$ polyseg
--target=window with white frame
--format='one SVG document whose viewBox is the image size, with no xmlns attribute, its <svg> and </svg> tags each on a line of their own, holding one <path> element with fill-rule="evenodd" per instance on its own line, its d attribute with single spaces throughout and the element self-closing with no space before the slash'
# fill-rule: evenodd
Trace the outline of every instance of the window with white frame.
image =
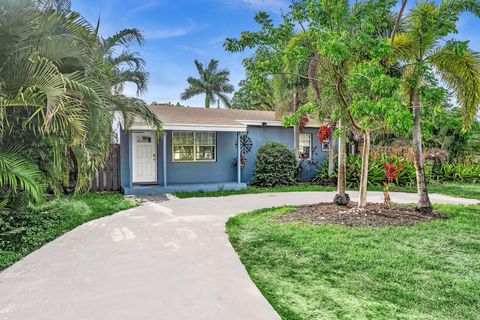
<svg viewBox="0 0 480 320">
<path fill-rule="evenodd" d="M 312 156 L 312 135 L 310 134 L 301 133 L 299 136 L 299 155 L 300 159 L 310 159 Z"/>
<path fill-rule="evenodd" d="M 173 162 L 190 162 L 196 161 L 200 162 L 205 161 L 215 161 L 216 157 L 216 139 L 215 132 L 199 132 L 187 131 L 174 131 L 172 134 L 172 146 Z"/>
</svg>

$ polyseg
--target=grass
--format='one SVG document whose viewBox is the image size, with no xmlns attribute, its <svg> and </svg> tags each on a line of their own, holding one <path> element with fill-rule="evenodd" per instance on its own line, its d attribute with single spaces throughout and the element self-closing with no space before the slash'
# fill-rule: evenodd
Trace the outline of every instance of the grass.
<svg viewBox="0 0 480 320">
<path fill-rule="evenodd" d="M 263 188 L 259 187 L 249 186 L 245 189 L 237 190 L 229 190 L 207 191 L 185 192 L 175 192 L 174 195 L 179 198 L 206 197 L 216 197 L 233 195 L 244 194 L 251 194 L 271 192 L 288 192 L 311 191 L 334 191 L 337 189 L 334 187 L 325 187 L 317 185 L 296 185 L 294 186 L 281 186 L 269 188 Z"/>
<path fill-rule="evenodd" d="M 254 282 L 283 319 L 480 319 L 480 206 L 460 206 L 444 205 L 435 207 L 450 218 L 409 227 L 357 228 L 338 226 L 313 226 L 298 224 L 284 224 L 271 219 L 272 215 L 284 213 L 292 208 L 286 207 L 263 210 L 239 215 L 230 219 L 226 225 L 230 240 Z"/>
<path fill-rule="evenodd" d="M 334 191 L 337 189 L 333 187 L 325 187 L 317 185 L 297 185 L 295 186 L 284 186 L 269 188 L 263 188 L 250 186 L 242 190 L 222 190 L 206 192 L 205 191 L 189 192 L 177 192 L 173 194 L 179 198 L 204 197 L 216 197 L 243 194 L 250 194 L 270 192 L 290 192 L 313 191 Z M 465 198 L 480 199 L 480 184 L 471 184 L 449 183 L 442 184 L 436 183 L 429 184 L 429 193 L 437 193 Z M 416 193 L 416 186 L 408 186 L 406 187 L 395 187 L 394 191 Z M 384 187 L 378 186 L 370 186 L 369 191 L 382 191 Z"/>
<path fill-rule="evenodd" d="M 25 210 L 21 211 L 0 212 L 0 270 L 6 268 L 38 248 L 68 231 L 88 221 L 109 215 L 122 210 L 136 206 L 135 202 L 124 197 L 120 194 L 114 193 L 90 193 L 84 195 L 53 200 L 45 203 L 38 211 Z"/>
</svg>

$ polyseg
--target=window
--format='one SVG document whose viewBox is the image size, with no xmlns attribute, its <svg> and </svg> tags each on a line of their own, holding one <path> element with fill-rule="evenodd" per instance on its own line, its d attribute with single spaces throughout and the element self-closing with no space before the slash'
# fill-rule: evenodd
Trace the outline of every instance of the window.
<svg viewBox="0 0 480 320">
<path fill-rule="evenodd" d="M 312 139 L 311 138 L 311 134 L 300 134 L 299 139 L 299 153 L 300 159 L 310 159 L 312 155 L 311 154 L 312 149 L 311 146 Z"/>
<path fill-rule="evenodd" d="M 324 141 L 322 144 L 322 151 L 330 151 L 330 142 L 328 141 Z"/>
<path fill-rule="evenodd" d="M 215 132 L 203 132 L 181 131 L 175 131 L 172 135 L 173 162 L 202 161 L 215 161 L 216 149 L 216 139 Z"/>
<path fill-rule="evenodd" d="M 138 143 L 151 143 L 151 137 L 147 136 L 137 136 L 136 141 Z"/>
</svg>

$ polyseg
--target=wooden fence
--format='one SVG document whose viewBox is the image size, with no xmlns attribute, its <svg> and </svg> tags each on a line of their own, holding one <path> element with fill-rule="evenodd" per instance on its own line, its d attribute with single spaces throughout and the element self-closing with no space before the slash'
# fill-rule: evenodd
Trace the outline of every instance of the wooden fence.
<svg viewBox="0 0 480 320">
<path fill-rule="evenodd" d="M 111 144 L 109 158 L 105 168 L 100 168 L 93 178 L 91 186 L 91 192 L 114 191 L 119 191 L 121 183 L 120 182 L 120 148 L 119 144 Z"/>
</svg>

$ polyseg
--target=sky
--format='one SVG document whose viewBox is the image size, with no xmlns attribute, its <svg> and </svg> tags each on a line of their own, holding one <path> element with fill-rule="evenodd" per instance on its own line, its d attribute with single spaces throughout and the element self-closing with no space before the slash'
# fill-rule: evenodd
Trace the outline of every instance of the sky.
<svg viewBox="0 0 480 320">
<path fill-rule="evenodd" d="M 284 0 L 72 0 L 73 10 L 77 11 L 94 25 L 100 16 L 100 33 L 104 36 L 109 36 L 124 28 L 139 28 L 146 38 L 145 46 L 141 47 L 133 46 L 131 50 L 138 51 L 146 61 L 146 69 L 150 74 L 148 91 L 140 97 L 148 102 L 171 103 L 179 102 L 185 105 L 200 107 L 204 105 L 204 96 L 198 96 L 186 101 L 181 101 L 180 95 L 188 85 L 186 79 L 190 76 L 198 76 L 193 61 L 197 59 L 207 65 L 211 58 L 219 60 L 221 68 L 228 68 L 231 73 L 231 83 L 237 88 L 240 80 L 244 79 L 243 59 L 250 54 L 249 52 L 237 53 L 226 52 L 222 45 L 226 37 L 238 37 L 243 30 L 258 30 L 258 25 L 252 20 L 258 10 L 268 11 L 274 19 L 279 19 L 282 11 L 287 12 L 290 1 Z M 470 40 L 471 48 L 480 52 L 480 19 L 468 14 L 463 14 L 458 25 L 459 33 L 455 38 L 461 40 Z M 135 96 L 135 87 L 127 86 L 126 94 Z M 415 2 L 410 1 L 410 7 Z"/>
</svg>

